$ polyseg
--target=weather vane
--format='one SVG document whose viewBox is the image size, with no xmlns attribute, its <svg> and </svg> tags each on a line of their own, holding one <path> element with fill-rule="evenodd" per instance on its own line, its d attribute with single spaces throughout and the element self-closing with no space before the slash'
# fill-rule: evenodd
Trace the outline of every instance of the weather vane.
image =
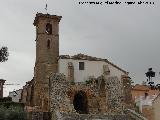
<svg viewBox="0 0 160 120">
<path fill-rule="evenodd" d="M 45 9 L 47 14 L 48 14 L 47 10 L 48 12 L 48 6 L 46 2 L 46 6 Z"/>
</svg>

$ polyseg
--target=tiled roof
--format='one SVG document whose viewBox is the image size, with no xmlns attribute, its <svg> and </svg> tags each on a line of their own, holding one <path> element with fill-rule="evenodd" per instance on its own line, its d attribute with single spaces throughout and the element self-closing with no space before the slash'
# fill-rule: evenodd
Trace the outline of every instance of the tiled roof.
<svg viewBox="0 0 160 120">
<path fill-rule="evenodd" d="M 151 88 L 147 87 L 149 86 L 143 85 L 136 84 L 132 89 L 134 90 L 138 90 L 147 91 Z"/>
<path fill-rule="evenodd" d="M 103 61 L 115 67 L 121 71 L 127 74 L 128 74 L 128 72 L 122 69 L 116 65 L 106 59 L 99 58 L 91 56 L 90 56 L 83 54 L 79 53 L 81 54 L 78 54 L 73 56 L 65 55 L 61 55 L 60 54 L 59 59 L 69 59 L 78 60 L 82 60 L 95 61 Z"/>
</svg>

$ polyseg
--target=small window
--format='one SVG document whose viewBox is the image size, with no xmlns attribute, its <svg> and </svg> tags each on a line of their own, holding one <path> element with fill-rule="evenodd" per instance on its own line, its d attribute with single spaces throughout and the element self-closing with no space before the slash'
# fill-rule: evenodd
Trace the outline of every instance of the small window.
<svg viewBox="0 0 160 120">
<path fill-rule="evenodd" d="M 47 48 L 50 49 L 50 40 L 47 40 Z"/>
<path fill-rule="evenodd" d="M 84 70 L 84 62 L 79 62 L 79 70 Z"/>
</svg>

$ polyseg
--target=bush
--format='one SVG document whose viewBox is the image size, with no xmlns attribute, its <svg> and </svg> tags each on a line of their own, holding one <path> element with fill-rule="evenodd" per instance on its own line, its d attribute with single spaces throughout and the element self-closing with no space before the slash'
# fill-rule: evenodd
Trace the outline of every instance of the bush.
<svg viewBox="0 0 160 120">
<path fill-rule="evenodd" d="M 23 107 L 24 109 L 24 104 L 11 102 L 3 102 L 5 103 L 1 102 L 0 105 L 0 120 L 27 120 L 27 114 L 24 110 Z"/>
<path fill-rule="evenodd" d="M 5 98 L 0 98 L 0 102 L 11 102 L 12 100 L 12 98 L 10 97 L 3 97 Z"/>
<path fill-rule="evenodd" d="M 0 115 L 0 120 L 27 120 L 27 114 L 24 112 L 20 112 L 8 111 L 4 111 L 2 112 L 1 110 Z"/>
</svg>

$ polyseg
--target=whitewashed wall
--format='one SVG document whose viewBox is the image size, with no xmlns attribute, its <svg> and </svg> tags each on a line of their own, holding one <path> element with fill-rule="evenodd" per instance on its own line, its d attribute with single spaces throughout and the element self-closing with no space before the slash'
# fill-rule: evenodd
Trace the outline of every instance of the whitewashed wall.
<svg viewBox="0 0 160 120">
<path fill-rule="evenodd" d="M 9 97 L 11 97 L 13 102 L 21 102 L 19 101 L 21 98 L 22 89 L 19 90 L 16 90 L 15 92 L 14 91 L 13 92 L 9 92 Z M 17 92 L 15 93 L 15 92 Z M 16 93 L 18 93 L 16 94 Z"/>
<path fill-rule="evenodd" d="M 139 96 L 139 97 L 135 99 L 136 106 L 138 106 L 141 113 L 142 113 L 142 110 L 143 106 L 152 106 L 152 103 L 154 99 L 155 99 L 157 95 L 149 95 L 151 96 L 147 96 L 145 99 L 145 96 Z"/>
<path fill-rule="evenodd" d="M 72 62 L 74 67 L 74 81 L 77 82 L 83 82 L 89 79 L 87 78 L 90 76 L 98 77 L 103 74 L 103 65 L 108 65 L 110 70 L 110 75 L 113 76 L 117 76 L 119 80 L 121 79 L 121 75 L 124 75 L 125 73 L 119 70 L 115 67 L 103 61 L 95 61 L 81 60 L 65 59 L 59 59 L 59 73 L 64 73 L 66 76 L 67 78 L 68 74 L 68 62 Z M 79 70 L 79 62 L 84 62 L 85 66 L 84 70 Z"/>
</svg>

